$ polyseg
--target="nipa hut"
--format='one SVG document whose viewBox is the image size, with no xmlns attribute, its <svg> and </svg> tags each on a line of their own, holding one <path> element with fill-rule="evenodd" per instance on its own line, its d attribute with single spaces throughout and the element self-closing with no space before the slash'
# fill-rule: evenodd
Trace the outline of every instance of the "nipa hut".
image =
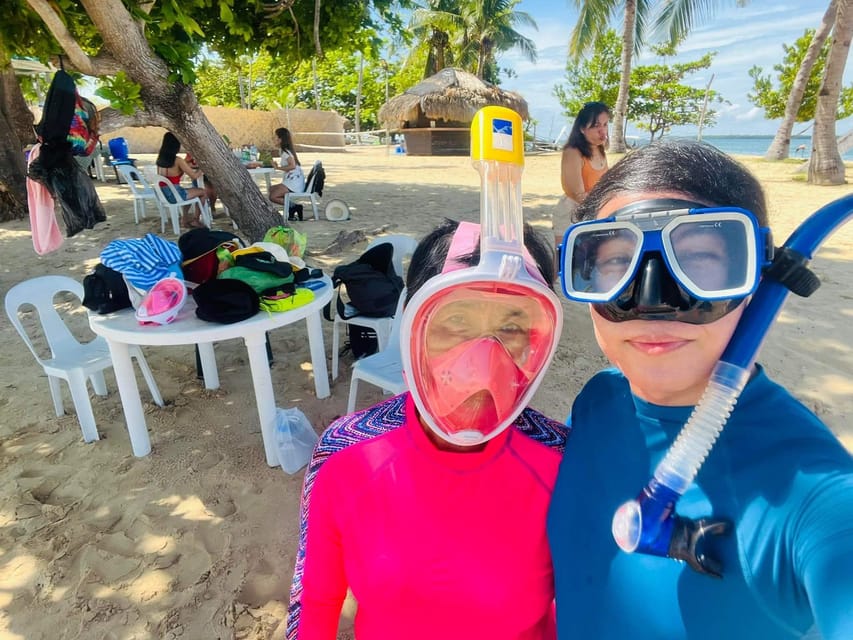
<svg viewBox="0 0 853 640">
<path fill-rule="evenodd" d="M 519 113 L 524 120 L 528 118 L 527 102 L 517 93 L 503 90 L 478 78 L 474 75 L 456 68 L 446 68 L 393 98 L 381 107 L 378 116 L 385 127 L 392 131 L 400 131 L 405 135 L 406 151 L 409 155 L 467 155 L 470 149 L 470 125 L 476 112 L 484 106 L 494 105 L 505 106 Z"/>
</svg>

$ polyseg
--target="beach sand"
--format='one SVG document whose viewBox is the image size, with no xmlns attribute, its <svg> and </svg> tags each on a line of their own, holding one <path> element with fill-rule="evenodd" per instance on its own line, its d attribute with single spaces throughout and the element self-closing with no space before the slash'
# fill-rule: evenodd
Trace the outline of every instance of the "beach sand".
<svg viewBox="0 0 853 640">
<path fill-rule="evenodd" d="M 292 476 L 265 464 L 246 352 L 240 340 L 220 343 L 216 349 L 222 388 L 207 392 L 196 378 L 192 347 L 145 348 L 145 354 L 168 405 L 158 409 L 141 386 L 153 451 L 147 458 L 133 457 L 114 380 L 107 372 L 109 395 L 92 399 L 101 441 L 85 444 L 64 382 L 66 417 L 54 417 L 46 378 L 4 315 L 0 322 L 2 389 L 0 396 L 0 639 L 281 638 L 296 544 L 302 471 Z M 411 157 L 364 146 L 341 153 L 300 153 L 306 166 L 319 157 L 328 171 L 324 199 L 341 198 L 349 203 L 354 217 L 348 222 L 310 221 L 295 224 L 308 235 L 307 263 L 330 272 L 336 264 L 354 259 L 372 238 L 383 233 L 425 234 L 444 216 L 475 221 L 479 218 L 479 177 L 466 157 Z M 758 358 L 772 376 L 813 409 L 853 450 L 853 224 L 831 237 L 812 264 L 824 286 L 810 299 L 790 297 Z M 109 220 L 66 241 L 59 251 L 41 258 L 34 253 L 27 221 L 0 224 L 0 291 L 37 274 L 66 274 L 80 280 L 97 263 L 100 250 L 112 239 L 160 232 L 159 220 L 150 206 L 148 217 L 135 226 L 128 188 L 111 181 L 97 186 Z M 272 331 L 273 379 L 278 407 L 300 407 L 318 432 L 346 410 L 351 358 L 343 357 L 341 374 L 327 400 L 316 399 L 304 322 Z M 581 384 L 606 364 L 595 343 L 585 307 L 565 302 L 566 320 L 560 348 L 532 406 L 556 418 L 564 419 Z M 796 166 L 743 159 L 766 186 L 777 245 L 814 209 L 851 191 L 849 186 L 816 187 L 791 179 Z M 525 218 L 548 234 L 559 187 L 559 152 L 528 155 L 523 182 Z M 325 251 L 341 232 L 363 231 L 364 239 L 339 254 Z M 358 408 L 383 399 L 382 393 L 363 384 Z M 70 308 L 79 335 L 89 335 L 84 311 Z M 327 354 L 331 344 L 331 322 L 324 322 Z M 215 228 L 231 228 L 224 215 L 214 221 Z"/>
</svg>

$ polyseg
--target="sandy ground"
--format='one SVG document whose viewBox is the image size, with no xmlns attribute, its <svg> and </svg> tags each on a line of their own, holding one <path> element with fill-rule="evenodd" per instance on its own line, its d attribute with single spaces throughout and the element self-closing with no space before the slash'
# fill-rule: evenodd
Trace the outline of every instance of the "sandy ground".
<svg viewBox="0 0 853 640">
<path fill-rule="evenodd" d="M 222 388 L 209 393 L 196 378 L 192 347 L 146 348 L 146 356 L 168 405 L 160 409 L 142 392 L 153 451 L 147 458 L 133 457 L 114 380 L 108 371 L 109 396 L 92 398 L 101 441 L 85 445 L 74 413 L 55 418 L 46 379 L 4 315 L 0 323 L 2 392 L 0 396 L 0 638 L 20 640 L 88 638 L 280 638 L 296 543 L 298 502 L 303 473 L 290 476 L 265 464 L 246 352 L 239 340 L 216 345 Z M 420 158 L 386 153 L 382 148 L 357 148 L 334 154 L 301 153 L 305 165 L 322 158 L 328 176 L 325 197 L 346 199 L 354 213 L 350 222 L 301 222 L 309 238 L 308 263 L 330 272 L 336 263 L 353 259 L 377 233 L 425 234 L 442 216 L 478 220 L 479 178 L 467 158 Z M 814 411 L 853 449 L 853 225 L 848 225 L 828 241 L 812 265 L 824 285 L 811 299 L 790 299 L 764 346 L 760 361 Z M 68 240 L 58 252 L 40 258 L 33 251 L 27 221 L 0 224 L 0 290 L 40 274 L 67 274 L 80 279 L 97 263 L 100 250 L 112 239 L 159 231 L 159 220 L 152 214 L 135 226 L 128 188 L 111 181 L 97 186 L 109 221 Z M 272 372 L 278 406 L 301 408 L 319 432 L 346 407 L 351 359 L 343 358 L 343 375 L 332 384 L 332 398 L 316 400 L 303 322 L 271 333 L 275 362 Z M 557 418 L 565 417 L 581 384 L 606 363 L 595 345 L 586 308 L 566 302 L 566 322 L 559 351 L 532 405 Z M 794 165 L 745 160 L 767 188 L 776 238 L 783 239 L 815 208 L 849 192 L 851 187 L 814 187 L 792 179 Z M 559 153 L 529 155 L 523 178 L 526 219 L 550 233 L 550 217 L 558 189 Z M 324 252 L 340 231 L 363 230 L 366 239 L 340 255 Z M 85 313 L 70 304 L 67 309 L 81 336 L 88 333 Z M 381 393 L 363 385 L 359 408 L 381 399 Z M 327 353 L 331 343 L 331 323 L 325 323 Z M 227 218 L 219 217 L 214 227 L 230 228 Z M 73 407 L 64 385 L 66 410 Z"/>
</svg>

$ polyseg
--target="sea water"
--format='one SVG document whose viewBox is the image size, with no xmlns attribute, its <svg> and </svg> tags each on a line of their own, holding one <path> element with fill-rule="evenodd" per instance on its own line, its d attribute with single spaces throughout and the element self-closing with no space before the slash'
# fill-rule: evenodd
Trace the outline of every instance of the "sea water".
<svg viewBox="0 0 853 640">
<path fill-rule="evenodd" d="M 703 137 L 703 142 L 710 144 L 727 153 L 733 155 L 764 156 L 773 140 L 773 136 L 723 136 L 707 135 Z M 789 152 L 789 158 L 809 158 L 812 147 L 812 142 L 809 136 L 792 137 Z M 853 161 L 853 148 L 842 154 L 843 160 Z M 672 139 L 696 139 L 677 136 L 671 136 Z M 797 150 L 801 145 L 805 145 L 803 149 Z"/>
</svg>

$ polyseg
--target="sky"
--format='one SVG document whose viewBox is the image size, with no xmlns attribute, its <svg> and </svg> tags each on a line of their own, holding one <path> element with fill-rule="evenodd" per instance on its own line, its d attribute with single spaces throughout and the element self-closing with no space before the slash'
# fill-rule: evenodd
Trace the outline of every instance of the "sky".
<svg viewBox="0 0 853 640">
<path fill-rule="evenodd" d="M 760 66 L 775 79 L 774 65 L 780 63 L 784 54 L 782 43 L 791 45 L 808 28 L 817 28 L 828 5 L 828 0 L 752 0 L 746 7 L 738 8 L 734 0 L 721 0 L 710 21 L 695 29 L 680 47 L 676 61 L 693 60 L 710 51 L 718 51 L 710 68 L 685 80 L 687 84 L 704 88 L 714 73 L 712 87 L 731 103 L 717 105 L 717 125 L 703 130 L 704 135 L 774 135 L 780 121 L 765 119 L 763 111 L 750 103 L 747 96 L 753 85 L 747 71 L 754 65 Z M 524 27 L 518 30 L 537 44 L 538 61 L 532 64 L 515 51 L 503 53 L 498 59 L 499 66 L 513 68 L 519 76 L 510 79 L 502 78 L 501 87 L 519 92 L 527 100 L 531 116 L 537 121 L 537 136 L 552 141 L 571 121 L 562 114 L 562 109 L 553 93 L 553 85 L 564 82 L 568 41 L 578 15 L 572 0 L 522 0 L 516 8 L 531 15 L 539 26 L 537 31 Z M 839 135 L 853 128 L 853 116 L 836 124 Z M 696 135 L 696 127 L 675 127 L 670 135 Z M 853 84 L 853 64 L 848 60 L 844 74 L 845 85 Z M 644 53 L 633 64 L 653 63 L 655 57 Z M 648 137 L 648 133 L 634 129 L 629 122 L 627 134 Z M 794 134 L 805 128 L 806 123 L 796 123 Z M 621 19 L 611 26 L 621 33 Z"/>
</svg>

